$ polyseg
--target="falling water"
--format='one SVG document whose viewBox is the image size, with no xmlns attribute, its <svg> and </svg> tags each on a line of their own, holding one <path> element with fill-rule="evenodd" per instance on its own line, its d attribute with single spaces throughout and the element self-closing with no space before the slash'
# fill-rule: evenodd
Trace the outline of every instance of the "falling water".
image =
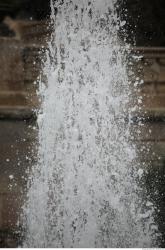
<svg viewBox="0 0 165 250">
<path fill-rule="evenodd" d="M 66 0 L 51 3 L 52 14 L 51 19 L 53 30 L 51 39 L 48 43 L 48 48 L 43 70 L 44 81 L 40 81 L 39 94 L 42 101 L 38 119 L 39 134 L 38 161 L 31 171 L 29 182 L 28 196 L 23 208 L 23 220 L 25 231 L 24 246 L 29 247 L 140 247 L 153 246 L 153 239 L 151 226 L 154 222 L 151 209 L 146 212 L 143 208 L 144 202 L 140 196 L 141 191 L 137 179 L 138 168 L 136 146 L 133 142 L 133 135 L 130 131 L 131 127 L 131 120 L 125 117 L 130 117 L 133 109 L 131 81 L 127 75 L 128 68 L 129 48 L 118 38 L 118 31 L 126 22 L 120 20 L 115 10 L 116 6 L 116 0 Z"/>
</svg>

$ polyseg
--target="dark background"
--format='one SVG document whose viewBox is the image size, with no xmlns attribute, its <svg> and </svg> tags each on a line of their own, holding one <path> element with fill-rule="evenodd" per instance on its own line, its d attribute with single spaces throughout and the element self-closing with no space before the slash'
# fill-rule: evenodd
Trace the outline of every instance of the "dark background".
<svg viewBox="0 0 165 250">
<path fill-rule="evenodd" d="M 126 28 L 128 36 L 128 40 L 132 45 L 135 41 L 137 46 L 165 46 L 165 0 L 125 0 L 121 1 L 119 0 L 120 6 L 120 13 L 123 19 L 127 18 L 127 24 Z M 40 20 L 48 18 L 50 13 L 49 0 L 0 0 L 0 23 L 6 15 L 19 19 L 28 19 L 32 18 L 36 20 Z M 3 24 L 1 22 L 1 29 L 5 29 Z"/>
<path fill-rule="evenodd" d="M 127 32 L 129 35 L 129 39 L 132 44 L 135 39 L 137 45 L 140 46 L 165 46 L 165 0 L 125 0 L 122 5 L 123 10 L 124 9 L 128 9 L 127 16 L 126 18 L 128 22 L 127 28 Z"/>
</svg>

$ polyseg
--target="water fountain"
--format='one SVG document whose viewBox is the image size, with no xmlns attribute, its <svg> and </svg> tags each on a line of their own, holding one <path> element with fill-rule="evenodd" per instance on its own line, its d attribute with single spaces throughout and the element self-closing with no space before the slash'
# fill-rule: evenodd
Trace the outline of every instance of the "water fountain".
<svg viewBox="0 0 165 250">
<path fill-rule="evenodd" d="M 39 95 L 41 99 L 41 106 L 38 116 L 39 137 L 38 156 L 38 162 L 33 168 L 29 178 L 27 199 L 23 207 L 23 214 L 22 218 L 25 231 L 24 246 L 29 247 L 145 247 L 154 246 L 156 232 L 152 229 L 155 222 L 152 215 L 153 208 L 146 209 L 145 202 L 141 195 L 141 188 L 138 183 L 139 166 L 136 147 L 131 130 L 131 113 L 137 108 L 134 103 L 131 80 L 128 76 L 128 59 L 130 55 L 129 46 L 124 44 L 119 38 L 118 33 L 119 28 L 124 27 L 125 22 L 120 20 L 116 12 L 116 0 L 67 0 L 63 1 L 51 2 L 51 23 L 53 30 L 49 43 L 43 70 L 43 77 L 39 84 Z"/>
</svg>

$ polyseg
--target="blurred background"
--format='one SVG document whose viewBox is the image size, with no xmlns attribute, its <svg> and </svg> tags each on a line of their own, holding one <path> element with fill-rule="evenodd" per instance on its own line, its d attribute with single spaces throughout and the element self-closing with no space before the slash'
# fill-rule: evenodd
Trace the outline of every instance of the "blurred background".
<svg viewBox="0 0 165 250">
<path fill-rule="evenodd" d="M 48 0 L 0 0 L 0 247 L 16 247 L 21 244 L 20 227 L 17 222 L 26 187 L 26 177 L 35 161 L 37 138 L 36 118 L 34 110 L 38 105 L 38 100 L 36 96 L 36 85 L 34 83 L 39 75 L 42 63 L 42 57 L 43 49 L 50 34 L 47 24 L 49 19 L 50 11 L 50 5 Z M 140 155 L 142 162 L 146 162 L 147 172 L 143 182 L 151 199 L 157 208 L 156 218 L 158 222 L 159 229 L 164 237 L 161 240 L 160 246 L 165 248 L 165 141 L 165 32 L 165 0 L 124 0 L 119 6 L 118 11 L 123 20 L 127 19 L 126 32 L 127 30 L 127 41 L 135 47 L 134 54 L 138 53 L 143 56 L 136 66 L 137 73 L 145 80 L 141 86 L 139 95 L 143 95 L 143 103 L 146 111 L 145 124 L 142 133 L 137 139 L 140 145 L 145 147 L 146 151 L 151 146 L 150 154 Z"/>
</svg>

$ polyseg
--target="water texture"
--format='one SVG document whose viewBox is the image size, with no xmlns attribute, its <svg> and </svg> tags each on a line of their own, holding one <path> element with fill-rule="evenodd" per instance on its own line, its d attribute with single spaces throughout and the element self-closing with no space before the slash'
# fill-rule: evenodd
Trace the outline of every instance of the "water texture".
<svg viewBox="0 0 165 250">
<path fill-rule="evenodd" d="M 53 30 L 49 43 L 43 70 L 43 76 L 39 86 L 39 96 L 41 100 L 41 106 L 38 116 L 38 123 L 39 131 L 38 162 L 33 168 L 29 177 L 27 199 L 23 207 L 23 222 L 25 230 L 24 247 L 148 247 L 153 246 L 153 231 L 150 226 L 155 224 L 152 215 L 152 209 L 145 210 L 137 177 L 139 172 L 136 146 L 133 142 L 133 135 L 130 131 L 131 127 L 131 121 L 124 119 L 131 116 L 131 112 L 135 109 L 132 99 L 133 95 L 130 78 L 127 73 L 128 69 L 129 47 L 122 42 L 118 35 L 118 30 L 125 26 L 125 21 L 121 21 L 116 12 L 116 0 L 67 0 L 63 1 L 51 2 L 51 26 Z"/>
</svg>

